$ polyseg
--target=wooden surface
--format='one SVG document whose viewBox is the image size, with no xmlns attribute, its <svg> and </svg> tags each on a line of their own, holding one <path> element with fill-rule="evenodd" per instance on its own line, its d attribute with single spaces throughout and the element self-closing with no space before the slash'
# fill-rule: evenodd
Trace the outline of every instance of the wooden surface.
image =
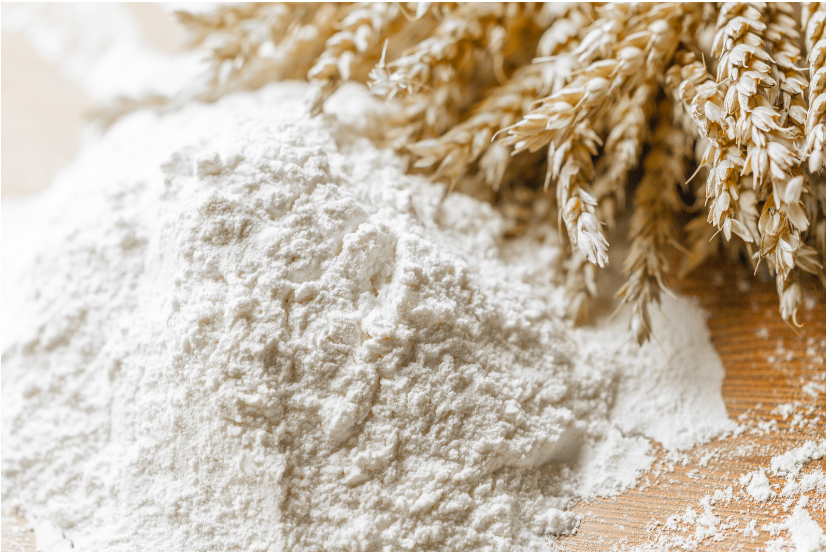
<svg viewBox="0 0 826 552">
<path fill-rule="evenodd" d="M 590 551 L 622 549 L 680 534 L 663 529 L 663 525 L 669 516 L 682 513 L 689 507 L 701 512 L 701 498 L 731 485 L 738 500 L 714 506 L 714 512 L 723 522 L 737 523 L 740 530 L 751 520 L 756 520 L 758 529 L 767 523 L 779 521 L 787 515 L 780 500 L 760 504 L 744 498 L 742 487 L 735 481 L 743 474 L 770 465 L 771 457 L 813 439 L 826 437 L 826 393 L 815 395 L 804 393 L 804 385 L 811 382 L 826 384 L 826 298 L 821 288 L 811 284 L 805 294 L 806 305 L 798 317 L 805 327 L 796 332 L 779 319 L 777 297 L 772 283 L 757 283 L 743 270 L 728 265 L 712 269 L 700 269 L 696 275 L 676 285 L 679 292 L 697 298 L 710 315 L 708 322 L 714 344 L 726 369 L 723 393 L 729 415 L 746 427 L 743 433 L 698 448 L 675 460 L 661 453 L 652 474 L 644 478 L 639 487 L 618 497 L 577 505 L 576 511 L 586 515 L 576 536 L 548 541 L 550 550 Z M 747 536 L 734 530 L 725 531 L 723 543 L 707 539 L 696 544 L 696 550 L 763 550 L 771 537 L 763 530 L 756 537 Z M 13 519 L 3 518 L 2 551 L 33 551 L 33 532 L 23 532 Z M 809 508 L 811 516 L 826 528 L 826 511 Z M 792 404 L 795 411 L 784 417 L 778 406 Z M 811 462 L 807 468 L 819 466 L 826 471 L 826 459 Z M 683 535 L 690 537 L 694 531 L 692 527 Z"/>
<path fill-rule="evenodd" d="M 682 294 L 697 298 L 710 315 L 708 322 L 713 343 L 721 358 L 726 371 L 723 394 L 729 416 L 745 426 L 745 432 L 689 451 L 687 465 L 669 462 L 662 453 L 654 471 L 665 472 L 646 480 L 636 489 L 617 497 L 580 505 L 574 510 L 586 516 L 576 536 L 555 541 L 552 548 L 576 551 L 623 549 L 679 534 L 661 527 L 672 514 L 683 514 L 688 506 L 701 513 L 700 499 L 732 485 L 736 501 L 714 505 L 714 514 L 727 523 L 737 522 L 741 530 L 751 520 L 756 520 L 758 529 L 765 524 L 780 521 L 790 513 L 783 510 L 781 499 L 759 504 L 746 498 L 737 479 L 748 472 L 769 467 L 771 458 L 807 441 L 826 437 L 826 392 L 813 397 L 802 389 L 809 382 L 826 383 L 826 295 L 818 285 L 810 284 L 804 296 L 807 306 L 798 314 L 804 328 L 795 331 L 780 319 L 774 283 L 759 283 L 740 267 L 700 268 L 694 275 L 674 286 Z M 707 539 L 697 544 L 696 550 L 763 550 L 769 540 L 776 538 L 761 530 L 755 538 L 738 533 L 736 529 L 723 532 L 726 540 L 719 542 Z M 809 513 L 826 530 L 826 511 L 810 508 Z M 794 413 L 784 418 L 778 406 L 794 405 Z M 826 459 L 808 463 L 807 469 L 820 466 L 826 472 Z M 703 467 L 702 458 L 714 455 Z M 779 482 L 782 478 L 768 477 L 771 483 Z M 694 529 L 690 528 L 683 536 L 689 535 Z"/>
</svg>

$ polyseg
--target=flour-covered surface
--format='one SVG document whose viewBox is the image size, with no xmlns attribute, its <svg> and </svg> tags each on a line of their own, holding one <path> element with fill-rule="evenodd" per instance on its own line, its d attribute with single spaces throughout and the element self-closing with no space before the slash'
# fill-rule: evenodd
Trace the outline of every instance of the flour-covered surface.
<svg viewBox="0 0 826 552">
<path fill-rule="evenodd" d="M 576 536 L 559 540 L 551 549 L 572 551 L 615 550 L 657 551 L 676 550 L 716 551 L 721 550 L 815 551 L 823 549 L 821 533 L 826 532 L 826 458 L 820 456 L 826 434 L 826 394 L 815 393 L 826 380 L 826 305 L 821 289 L 807 289 L 805 310 L 801 312 L 804 326 L 798 333 L 775 320 L 774 284 L 736 285 L 752 275 L 721 263 L 705 268 L 717 277 L 711 287 L 704 278 L 691 278 L 679 284 L 680 292 L 697 297 L 709 312 L 708 321 L 712 339 L 727 369 L 722 391 L 729 415 L 741 425 L 733 436 L 677 454 L 661 451 L 656 462 L 638 487 L 616 498 L 579 504 L 574 510 L 585 516 Z"/>
<path fill-rule="evenodd" d="M 16 275 L 29 291 L 15 312 L 4 311 L 3 384 L 3 509 L 23 514 L 44 535 L 83 550 L 261 550 L 546 549 L 550 538 L 575 533 L 581 517 L 569 510 L 581 498 L 612 496 L 634 486 L 654 462 L 652 438 L 676 452 L 734 431 L 719 394 L 724 371 L 712 349 L 701 311 L 685 299 L 665 301 L 664 318 L 685 331 L 637 352 L 621 318 L 588 330 L 575 330 L 560 319 L 560 290 L 554 284 L 560 253 L 553 228 L 546 228 L 543 239 L 504 240 L 504 221 L 488 205 L 405 173 L 402 158 L 374 147 L 364 133 L 381 118 L 381 107 L 360 88 L 344 90 L 325 118 L 309 119 L 303 106 L 304 85 L 286 83 L 207 106 L 195 105 L 164 117 L 138 112 L 89 145 L 47 193 L 28 202 L 24 222 L 44 228 L 31 238 L 29 264 L 4 263 L 4 301 L 10 287 L 5 274 Z"/>
</svg>

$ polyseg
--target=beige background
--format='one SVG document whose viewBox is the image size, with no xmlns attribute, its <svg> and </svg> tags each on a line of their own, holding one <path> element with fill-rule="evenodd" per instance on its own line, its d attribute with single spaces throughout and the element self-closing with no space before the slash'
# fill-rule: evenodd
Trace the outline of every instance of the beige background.
<svg viewBox="0 0 826 552">
<path fill-rule="evenodd" d="M 41 57 L 22 34 L 3 29 L 0 68 L 2 79 L 0 110 L 0 189 L 4 198 L 27 195 L 46 188 L 58 171 L 72 160 L 80 144 L 81 132 L 95 106 L 83 90 L 64 76 L 59 67 Z M 170 12 L 159 5 L 150 3 L 123 3 L 139 23 L 143 39 L 150 45 L 162 51 L 176 53 L 183 48 L 183 34 Z M 14 3 L 2 3 L 0 16 L 4 17 L 7 11 L 15 8 Z"/>
</svg>

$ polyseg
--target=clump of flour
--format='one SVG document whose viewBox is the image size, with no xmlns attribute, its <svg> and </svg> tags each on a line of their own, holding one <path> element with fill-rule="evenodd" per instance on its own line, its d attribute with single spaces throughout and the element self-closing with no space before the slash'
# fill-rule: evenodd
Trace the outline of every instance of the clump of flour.
<svg viewBox="0 0 826 552">
<path fill-rule="evenodd" d="M 303 107 L 304 84 L 284 83 L 208 106 L 194 105 L 167 116 L 136 113 L 85 149 L 52 190 L 26 207 L 46 225 L 33 262 L 16 272 L 29 291 L 3 343 L 3 508 L 51 524 L 80 550 L 413 550 L 543 550 L 547 536 L 574 533 L 579 518 L 567 509 L 578 499 L 616 494 L 632 486 L 652 462 L 650 437 L 671 449 L 684 449 L 732 430 L 720 394 L 722 368 L 709 343 L 702 313 L 688 301 L 667 299 L 655 325 L 668 335 L 638 351 L 622 318 L 580 331 L 561 321 L 561 290 L 553 283 L 561 251 L 550 228 L 545 242 L 504 240 L 504 220 L 489 206 L 405 173 L 403 159 L 375 147 L 363 136 L 380 121 L 374 104 L 361 88 L 341 91 L 338 116 L 310 119 Z"/>
</svg>

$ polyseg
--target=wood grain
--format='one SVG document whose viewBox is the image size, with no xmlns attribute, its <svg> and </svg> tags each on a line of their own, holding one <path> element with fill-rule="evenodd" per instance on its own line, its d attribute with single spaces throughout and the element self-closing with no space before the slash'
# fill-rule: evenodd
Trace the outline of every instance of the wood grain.
<svg viewBox="0 0 826 552">
<path fill-rule="evenodd" d="M 813 284 L 805 292 L 806 307 L 798 314 L 804 328 L 795 331 L 780 319 L 774 283 L 760 283 L 738 266 L 721 265 L 713 268 L 704 268 L 674 286 L 682 294 L 697 298 L 710 315 L 708 321 L 713 343 L 721 358 L 726 371 L 722 393 L 730 417 L 751 428 L 741 435 L 708 444 L 689 453 L 690 460 L 686 465 L 674 464 L 672 472 L 649 478 L 651 482 L 618 497 L 578 505 L 575 510 L 586 515 L 577 535 L 553 542 L 555 548 L 578 551 L 631 547 L 656 540 L 661 526 L 671 514 L 683 514 L 688 506 L 701 512 L 700 499 L 732 485 L 739 500 L 713 507 L 715 515 L 742 528 L 751 520 L 756 520 L 758 528 L 787 516 L 779 499 L 763 504 L 743 498 L 742 487 L 735 481 L 743 474 L 770 465 L 771 457 L 811 440 L 826 438 L 826 394 L 814 396 L 803 391 L 804 384 L 813 381 L 826 382 L 826 298 L 821 287 Z M 773 537 L 761 530 L 756 538 L 726 531 L 723 543 L 707 539 L 697 546 L 696 550 L 762 550 Z M 806 422 L 803 426 L 790 415 L 785 418 L 777 407 L 791 403 Z M 810 508 L 810 515 L 826 529 L 826 512 Z M 826 471 L 826 459 L 810 463 L 807 468 L 820 467 Z M 661 470 L 670 467 L 661 452 Z M 702 457 L 717 454 L 703 466 Z M 781 478 L 769 477 L 773 484 Z"/>
<path fill-rule="evenodd" d="M 771 457 L 810 440 L 826 437 L 826 394 L 815 395 L 804 393 L 804 385 L 811 381 L 826 383 L 826 298 L 821 288 L 813 285 L 805 291 L 806 306 L 799 316 L 805 327 L 796 332 L 780 320 L 776 293 L 772 283 L 755 283 L 751 275 L 736 266 L 722 265 L 704 269 L 675 286 L 679 292 L 697 298 L 710 315 L 708 322 L 714 344 L 726 369 L 723 393 L 729 415 L 747 427 L 746 432 L 688 451 L 686 464 L 670 462 L 661 451 L 654 473 L 645 478 L 639 487 L 616 498 L 578 504 L 576 511 L 586 516 L 576 536 L 548 541 L 549 549 L 593 551 L 628 548 L 654 540 L 662 532 L 662 525 L 670 515 L 683 513 L 689 506 L 700 512 L 701 498 L 731 485 L 741 500 L 715 505 L 715 514 L 728 523 L 737 522 L 740 529 L 755 519 L 759 528 L 786 515 L 779 499 L 765 504 L 742 499 L 742 491 L 736 479 L 749 471 L 769 466 Z M 723 543 L 708 539 L 699 543 L 696 550 L 761 550 L 771 538 L 764 530 L 755 538 L 729 530 Z M 8 530 L 19 526 L 19 520 L 3 517 L 2 550 L 34 551 L 32 531 L 13 533 Z M 790 403 L 804 422 L 795 421 L 795 413 L 785 417 L 776 407 Z M 826 511 L 809 509 L 813 518 L 826 528 Z M 826 459 L 809 464 L 826 470 Z"/>
</svg>

